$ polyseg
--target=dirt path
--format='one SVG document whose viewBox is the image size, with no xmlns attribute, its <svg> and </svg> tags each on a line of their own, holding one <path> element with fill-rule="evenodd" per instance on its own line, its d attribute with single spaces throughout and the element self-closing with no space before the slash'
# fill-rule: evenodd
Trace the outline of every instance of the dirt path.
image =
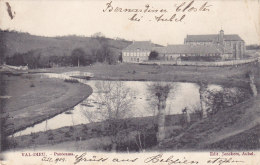
<svg viewBox="0 0 260 165">
<path fill-rule="evenodd" d="M 240 108 L 246 108 L 246 113 L 244 114 L 243 114 L 242 118 L 235 123 L 231 126 L 223 129 L 222 130 L 211 135 L 208 140 L 201 144 L 203 146 L 218 142 L 222 140 L 238 134 L 243 132 L 252 128 L 258 124 L 260 124 L 260 95 L 256 96 L 258 97 L 253 98 L 253 100 L 250 107 L 247 108 L 245 107 L 248 103 L 249 102 L 242 103 Z"/>
</svg>

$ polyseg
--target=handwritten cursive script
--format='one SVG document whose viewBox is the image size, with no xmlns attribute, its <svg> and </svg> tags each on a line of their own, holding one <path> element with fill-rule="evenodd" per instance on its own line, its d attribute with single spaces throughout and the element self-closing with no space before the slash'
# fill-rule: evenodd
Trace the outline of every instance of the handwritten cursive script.
<svg viewBox="0 0 260 165">
<path fill-rule="evenodd" d="M 75 156 L 75 160 L 74 164 L 78 164 L 80 162 L 104 162 L 108 160 L 108 157 L 105 158 L 101 157 L 94 156 L 90 157 L 87 157 L 87 153 L 82 153 L 84 154 L 78 155 Z"/>
<path fill-rule="evenodd" d="M 210 158 L 207 162 L 207 164 L 217 164 L 218 165 L 236 163 L 236 164 L 240 163 L 244 163 L 244 161 L 236 160 L 230 157 L 228 158 L 215 157 L 217 158 Z"/>
<path fill-rule="evenodd" d="M 170 1 L 169 3 L 169 9 L 163 8 L 158 8 L 155 6 L 150 5 L 152 4 L 146 4 L 142 7 L 136 8 L 126 8 L 114 5 L 112 0 L 109 2 L 105 4 L 105 9 L 104 7 L 103 12 L 108 13 L 118 13 L 120 14 L 125 13 L 129 13 L 130 17 L 128 17 L 128 20 L 136 22 L 139 22 L 145 20 L 159 22 L 183 22 L 184 19 L 189 15 L 193 13 L 195 13 L 210 12 L 211 10 L 212 5 L 207 2 L 200 2 L 192 0 L 193 1 L 184 1 L 173 4 L 172 5 Z"/>
<path fill-rule="evenodd" d="M 43 162 L 52 164 L 53 163 L 66 163 L 71 156 L 75 159 L 73 160 L 74 164 L 93 164 L 91 163 L 97 164 L 95 163 L 101 164 L 112 163 L 123 164 L 127 163 L 128 164 L 134 164 L 139 163 L 152 165 L 150 164 L 158 165 L 176 165 L 174 164 L 181 165 L 197 165 L 202 164 L 217 165 L 240 164 L 244 164 L 245 162 L 235 157 L 211 157 L 207 159 L 201 160 L 192 157 L 188 158 L 184 156 L 186 155 L 178 156 L 170 154 L 162 154 L 164 153 L 154 155 L 147 157 L 146 156 L 140 157 L 127 157 L 127 155 L 123 156 L 122 158 L 119 154 L 119 156 L 112 156 L 114 157 L 105 154 L 99 155 L 87 154 L 86 152 L 84 153 L 78 154 L 74 156 L 74 154 L 69 156 L 68 154 L 66 157 L 62 157 L 52 154 L 45 154 L 41 159 Z"/>
<path fill-rule="evenodd" d="M 146 163 L 150 163 L 148 164 L 155 163 L 167 163 L 168 165 L 175 164 L 198 164 L 199 162 L 195 160 L 187 160 L 185 157 L 181 158 L 176 158 L 172 155 L 165 158 L 164 159 L 163 154 L 159 154 L 151 157 L 146 158 L 144 161 Z"/>
</svg>

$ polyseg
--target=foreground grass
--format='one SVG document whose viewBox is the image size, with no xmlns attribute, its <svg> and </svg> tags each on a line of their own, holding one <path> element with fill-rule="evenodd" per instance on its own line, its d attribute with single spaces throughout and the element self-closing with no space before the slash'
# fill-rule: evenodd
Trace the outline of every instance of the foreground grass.
<svg viewBox="0 0 260 165">
<path fill-rule="evenodd" d="M 16 137 L 11 140 L 14 144 L 16 149 L 23 148 L 43 148 L 48 146 L 54 149 L 60 149 L 65 148 L 69 145 L 71 150 L 78 150 L 79 148 L 72 147 L 73 144 L 78 143 L 84 144 L 84 148 L 90 150 L 96 150 L 103 151 L 107 149 L 109 150 L 111 143 L 109 136 L 110 136 L 110 132 L 108 128 L 102 126 L 103 122 L 95 122 L 97 123 L 92 123 L 60 128 L 59 129 L 51 130 L 44 132 L 33 133 L 28 135 L 20 136 Z M 138 147 L 135 142 L 137 132 L 145 133 L 147 137 L 145 147 L 148 147 L 152 145 L 156 145 L 156 129 L 157 117 L 144 117 L 130 118 L 121 120 L 124 127 L 120 129 L 121 134 L 123 132 L 123 136 L 129 138 L 129 139 L 122 143 L 118 149 L 125 152 L 127 147 L 131 151 L 138 151 Z M 170 115 L 166 117 L 166 128 L 170 131 L 166 132 L 168 137 L 175 136 L 183 130 L 185 126 L 183 127 L 182 123 L 183 115 Z M 191 118 L 193 123 L 198 120 L 198 116 L 192 114 Z M 99 141 L 94 144 L 89 143 L 89 141 Z M 124 135 L 125 131 L 129 134 Z"/>
<path fill-rule="evenodd" d="M 6 95 L 11 96 L 11 98 L 7 100 L 5 105 L 4 110 L 9 116 L 10 118 L 8 119 L 9 127 L 8 129 L 10 133 L 20 130 L 27 127 L 51 117 L 57 114 L 65 111 L 73 107 L 91 94 L 92 90 L 89 86 L 82 84 L 67 83 L 62 80 L 56 79 L 44 78 L 37 75 L 25 74 L 21 76 L 8 76 L 6 75 L 4 79 L 8 85 L 7 84 L 6 91 Z"/>
<path fill-rule="evenodd" d="M 259 150 L 260 146 L 259 140 L 260 138 L 260 124 L 257 124 L 257 125 L 251 128 L 233 136 L 231 136 L 227 138 L 211 144 L 206 147 L 206 149 L 208 149 L 213 150 L 211 149 L 218 150 L 231 150 L 229 149 L 236 150 Z"/>
</svg>

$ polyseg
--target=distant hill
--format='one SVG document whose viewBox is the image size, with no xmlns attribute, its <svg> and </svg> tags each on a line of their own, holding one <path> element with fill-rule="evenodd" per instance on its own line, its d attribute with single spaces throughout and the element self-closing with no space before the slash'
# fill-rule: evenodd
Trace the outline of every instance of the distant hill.
<svg viewBox="0 0 260 165">
<path fill-rule="evenodd" d="M 0 34 L 1 54 L 3 54 L 7 57 L 13 56 L 14 54 L 19 53 L 19 54 L 26 53 L 30 51 L 37 53 L 39 53 L 44 56 L 63 56 L 70 55 L 73 50 L 77 48 L 81 48 L 87 53 L 91 54 L 91 49 L 101 47 L 101 41 L 97 38 L 74 36 L 51 37 L 47 37 L 31 35 L 28 33 L 23 33 L 12 31 L 4 31 L 0 30 Z M 116 40 L 107 38 L 103 38 L 106 40 L 108 47 L 110 47 L 113 53 L 117 56 L 120 54 L 121 50 L 128 46 L 132 42 L 124 40 Z"/>
</svg>

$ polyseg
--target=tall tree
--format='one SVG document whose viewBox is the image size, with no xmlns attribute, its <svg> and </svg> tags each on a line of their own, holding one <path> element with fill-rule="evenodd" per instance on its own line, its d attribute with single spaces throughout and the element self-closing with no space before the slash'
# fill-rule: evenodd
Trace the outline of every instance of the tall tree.
<svg viewBox="0 0 260 165">
<path fill-rule="evenodd" d="M 39 52 L 30 51 L 24 54 L 22 54 L 22 56 L 24 60 L 25 65 L 28 65 L 29 68 L 36 68 L 41 67 L 40 61 L 41 55 L 41 53 Z"/>
<path fill-rule="evenodd" d="M 207 98 L 206 99 L 207 92 L 206 94 L 207 88 L 208 86 L 206 82 L 201 82 L 199 83 L 199 87 L 200 103 L 202 115 L 203 118 L 207 117 L 207 109 L 206 111 L 207 107 L 205 98 L 206 100 Z"/>
<path fill-rule="evenodd" d="M 159 59 L 159 55 L 157 51 L 151 51 L 151 52 L 148 58 L 150 60 L 158 60 Z"/>
<path fill-rule="evenodd" d="M 158 83 L 154 83 L 148 87 L 150 92 L 157 98 L 158 102 L 157 106 L 158 110 L 158 127 L 157 140 L 159 143 L 160 144 L 165 138 L 165 115 L 166 101 L 168 97 L 168 95 L 170 91 L 173 87 L 169 84 Z"/>
<path fill-rule="evenodd" d="M 79 67 L 80 65 L 84 65 L 85 64 L 84 57 L 86 54 L 82 48 L 77 48 L 73 50 L 71 54 L 72 59 L 72 63 L 74 66 L 78 66 Z"/>
<path fill-rule="evenodd" d="M 120 54 L 118 58 L 118 61 L 121 62 L 123 61 L 122 52 L 120 52 Z"/>
<path fill-rule="evenodd" d="M 114 60 L 113 58 L 114 58 L 111 50 L 108 43 L 108 39 L 106 38 L 101 38 L 100 41 L 101 45 L 102 45 L 100 53 L 101 53 L 104 59 L 104 61 L 110 64 L 112 64 Z"/>
<path fill-rule="evenodd" d="M 97 40 L 100 44 L 101 46 L 98 51 L 94 50 L 93 49 L 92 54 L 97 54 L 97 61 L 102 62 L 107 62 L 108 64 L 112 64 L 116 63 L 117 60 L 111 49 L 111 46 L 109 44 L 109 39 L 105 37 L 102 33 L 99 32 L 92 35 L 92 38 Z"/>
</svg>

